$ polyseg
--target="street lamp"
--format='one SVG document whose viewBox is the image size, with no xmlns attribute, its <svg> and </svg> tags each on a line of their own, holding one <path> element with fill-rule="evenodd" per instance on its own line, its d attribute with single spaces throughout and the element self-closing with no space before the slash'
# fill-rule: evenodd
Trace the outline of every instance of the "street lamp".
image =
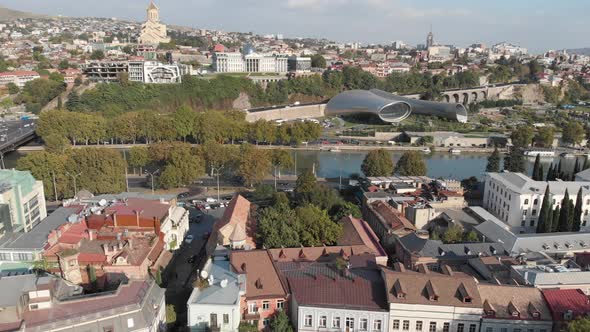
<svg viewBox="0 0 590 332">
<path fill-rule="evenodd" d="M 220 185 L 219 181 L 220 173 L 221 169 L 223 169 L 223 166 L 219 166 L 221 167 L 211 167 L 211 175 L 214 175 L 216 170 L 217 174 L 217 198 L 218 204 L 220 201 Z"/>
<path fill-rule="evenodd" d="M 66 173 L 67 175 L 72 177 L 74 181 L 74 199 L 76 196 L 78 191 L 77 188 L 77 178 L 83 173 L 81 172 L 80 172 L 76 174 L 72 174 L 66 171 Z"/>
<path fill-rule="evenodd" d="M 4 157 L 4 153 L 0 151 L 0 169 L 5 169 Z"/>
<path fill-rule="evenodd" d="M 158 169 L 152 172 L 146 171 L 144 172 L 148 174 L 149 174 L 151 178 L 151 183 L 152 195 L 154 195 L 154 176 L 158 173 L 160 169 Z"/>
</svg>

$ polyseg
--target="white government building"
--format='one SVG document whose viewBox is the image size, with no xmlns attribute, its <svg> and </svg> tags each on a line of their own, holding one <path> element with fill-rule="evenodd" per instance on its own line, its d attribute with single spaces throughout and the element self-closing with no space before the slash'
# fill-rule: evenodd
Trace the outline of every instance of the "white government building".
<svg viewBox="0 0 590 332">
<path fill-rule="evenodd" d="M 221 73 L 239 73 L 243 72 L 254 73 L 286 73 L 288 70 L 288 55 L 269 55 L 254 53 L 243 55 L 239 53 L 218 52 L 213 54 L 213 67 L 216 72 Z"/>
<path fill-rule="evenodd" d="M 590 190 L 590 182 L 577 176 L 577 181 L 536 181 L 521 173 L 503 172 L 505 173 L 487 173 L 485 177 L 485 188 L 483 200 L 484 208 L 505 223 L 510 226 L 514 233 L 535 233 L 542 203 L 547 185 L 549 185 L 551 196 L 552 209 L 560 206 L 567 189 L 570 199 L 575 203 L 578 191 L 582 188 L 583 200 L 581 230 L 586 231 L 590 230 Z"/>
</svg>

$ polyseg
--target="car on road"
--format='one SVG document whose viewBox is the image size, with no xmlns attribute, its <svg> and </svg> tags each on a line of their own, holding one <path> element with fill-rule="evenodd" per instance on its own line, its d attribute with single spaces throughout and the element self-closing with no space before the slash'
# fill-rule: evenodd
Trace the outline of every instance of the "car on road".
<svg viewBox="0 0 590 332">
<path fill-rule="evenodd" d="M 184 192 L 179 194 L 178 193 L 177 198 L 182 199 L 190 196 L 190 193 L 188 192 Z"/>
<path fill-rule="evenodd" d="M 196 261 L 197 255 L 192 255 L 192 256 L 188 258 L 187 262 L 191 264 L 192 264 Z"/>
<path fill-rule="evenodd" d="M 194 236 L 189 234 L 190 235 L 187 235 L 184 241 L 187 244 L 191 244 L 193 242 L 194 238 Z"/>
</svg>

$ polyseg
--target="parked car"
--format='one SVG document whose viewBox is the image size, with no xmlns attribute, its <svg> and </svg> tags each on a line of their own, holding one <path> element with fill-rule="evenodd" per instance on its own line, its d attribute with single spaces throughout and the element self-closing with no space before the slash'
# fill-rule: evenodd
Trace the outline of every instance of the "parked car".
<svg viewBox="0 0 590 332">
<path fill-rule="evenodd" d="M 187 235 L 184 241 L 186 244 L 190 244 L 192 243 L 194 239 L 193 235 L 189 235 L 191 234 Z"/>
</svg>

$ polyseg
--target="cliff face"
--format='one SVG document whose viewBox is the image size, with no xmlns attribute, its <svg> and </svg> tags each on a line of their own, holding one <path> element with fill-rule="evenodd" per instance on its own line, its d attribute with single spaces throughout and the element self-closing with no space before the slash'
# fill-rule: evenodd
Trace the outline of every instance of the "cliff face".
<svg viewBox="0 0 590 332">
<path fill-rule="evenodd" d="M 3 7 L 0 7 L 0 21 L 13 20 L 13 19 L 26 18 L 42 18 L 47 17 L 48 19 L 48 16 L 30 13 L 28 12 L 24 12 Z"/>
<path fill-rule="evenodd" d="M 544 95 L 543 90 L 540 85 L 536 84 L 530 84 L 519 88 L 519 93 L 522 100 L 524 104 L 534 104 L 545 103 L 545 99 Z"/>
</svg>

